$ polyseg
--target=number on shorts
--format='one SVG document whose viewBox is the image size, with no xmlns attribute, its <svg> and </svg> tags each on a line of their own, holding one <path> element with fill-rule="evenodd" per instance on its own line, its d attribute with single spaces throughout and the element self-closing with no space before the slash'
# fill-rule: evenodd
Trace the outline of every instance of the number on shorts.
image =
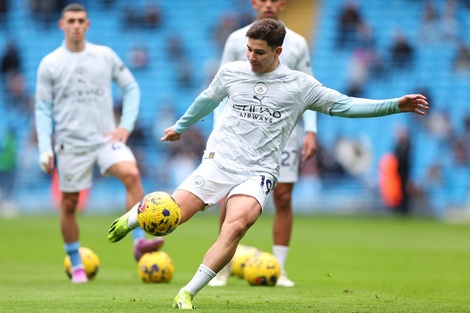
<svg viewBox="0 0 470 313">
<path fill-rule="evenodd" d="M 122 149 L 122 145 L 121 142 L 113 142 L 112 145 L 112 149 L 114 150 L 118 150 Z"/>
<path fill-rule="evenodd" d="M 274 186 L 274 185 L 271 179 L 266 179 L 266 176 L 262 175 L 259 176 L 261 176 L 261 180 L 260 187 L 263 189 L 265 189 L 265 194 L 267 195 L 273 190 Z"/>
<path fill-rule="evenodd" d="M 298 152 L 297 150 L 293 150 L 289 151 L 285 150 L 282 152 L 281 161 L 281 166 L 289 166 L 293 164 L 297 161 L 298 156 Z"/>
</svg>

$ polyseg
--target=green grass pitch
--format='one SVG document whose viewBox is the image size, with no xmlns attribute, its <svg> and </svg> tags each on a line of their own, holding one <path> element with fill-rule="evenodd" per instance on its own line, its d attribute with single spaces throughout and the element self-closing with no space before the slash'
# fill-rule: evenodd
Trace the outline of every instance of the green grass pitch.
<svg viewBox="0 0 470 313">
<path fill-rule="evenodd" d="M 287 263 L 288 276 L 297 283 L 294 288 L 269 287 L 252 287 L 242 280 L 232 276 L 227 287 L 206 287 L 195 297 L 195 304 L 200 312 L 470 312 L 470 225 L 447 223 L 430 219 L 385 217 L 331 216 L 309 216 L 297 215 L 295 219 L 291 250 Z M 218 214 L 200 213 L 167 237 L 163 249 L 173 258 L 176 270 L 170 284 L 144 284 L 138 276 L 136 263 L 133 259 L 130 235 L 121 242 L 112 244 L 107 241 L 107 231 L 110 224 L 119 214 L 103 216 L 82 213 L 79 217 L 81 229 L 81 244 L 94 250 L 100 258 L 101 266 L 96 279 L 85 285 L 71 285 L 63 269 L 64 255 L 57 216 L 22 216 L 11 219 L 0 219 L 0 312 L 176 312 L 171 307 L 174 296 L 192 277 L 206 251 L 217 237 Z M 241 242 L 271 252 L 272 215 L 264 214 Z"/>
</svg>

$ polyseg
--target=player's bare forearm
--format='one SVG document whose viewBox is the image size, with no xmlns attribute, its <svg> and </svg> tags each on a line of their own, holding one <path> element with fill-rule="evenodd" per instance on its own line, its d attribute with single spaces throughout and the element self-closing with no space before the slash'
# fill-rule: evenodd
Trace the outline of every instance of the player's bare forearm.
<svg viewBox="0 0 470 313">
<path fill-rule="evenodd" d="M 161 141 L 176 141 L 180 139 L 181 138 L 181 134 L 177 133 L 174 129 L 174 127 L 170 127 L 164 130 L 164 135 L 161 139 Z"/>
<path fill-rule="evenodd" d="M 306 162 L 309 159 L 315 154 L 317 149 L 316 140 L 316 134 L 312 132 L 307 132 L 304 138 L 302 148 L 301 154 L 302 162 Z"/>
<path fill-rule="evenodd" d="M 418 94 L 411 94 L 403 96 L 402 97 L 398 99 L 398 105 L 401 111 L 404 112 L 412 112 L 421 115 L 425 115 L 426 113 L 425 111 L 429 110 L 429 105 L 425 96 Z"/>
</svg>

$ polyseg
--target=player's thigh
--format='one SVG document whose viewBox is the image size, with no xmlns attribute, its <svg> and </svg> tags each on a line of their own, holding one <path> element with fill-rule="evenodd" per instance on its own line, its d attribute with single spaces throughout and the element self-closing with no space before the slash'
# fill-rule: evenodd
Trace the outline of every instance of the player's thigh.
<svg viewBox="0 0 470 313">
<path fill-rule="evenodd" d="M 254 224 L 260 215 L 262 211 L 262 207 L 258 200 L 250 195 L 240 194 L 236 194 L 229 197 L 227 201 L 226 208 L 226 213 L 224 223 L 229 225 L 233 223 L 240 222 L 243 228 L 249 227 Z"/>
<path fill-rule="evenodd" d="M 297 135 L 293 133 L 289 138 L 283 151 L 281 155 L 280 165 L 279 182 L 288 183 L 294 183 L 298 181 L 300 156 L 299 144 L 298 140 Z"/>
<path fill-rule="evenodd" d="M 188 191 L 183 189 L 178 189 L 171 195 L 180 208 L 181 212 L 181 217 L 180 224 L 184 223 L 197 213 L 197 212 L 205 209 L 206 205 L 199 197 Z"/>
<path fill-rule="evenodd" d="M 135 158 L 132 152 L 128 146 L 121 142 L 111 142 L 106 144 L 99 148 L 98 152 L 98 156 L 97 163 L 99 168 L 102 175 L 107 174 L 111 174 L 121 179 L 131 171 L 134 175 L 133 171 L 138 171 Z M 120 166 L 113 166 L 118 164 Z"/>
<path fill-rule="evenodd" d="M 93 166 L 96 160 L 96 152 L 94 151 L 83 153 L 57 153 L 57 166 L 59 182 L 59 187 L 62 192 L 69 192 L 71 193 L 90 188 L 92 184 L 93 170 Z"/>
</svg>

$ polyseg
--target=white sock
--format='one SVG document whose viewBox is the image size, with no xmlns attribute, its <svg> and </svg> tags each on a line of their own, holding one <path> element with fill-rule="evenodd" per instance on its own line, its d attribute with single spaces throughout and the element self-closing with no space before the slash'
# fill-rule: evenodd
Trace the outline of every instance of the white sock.
<svg viewBox="0 0 470 313">
<path fill-rule="evenodd" d="M 131 211 L 128 218 L 128 226 L 132 229 L 134 229 L 138 227 L 139 225 L 137 218 L 137 211 L 139 203 L 138 203 L 132 207 L 130 211 Z"/>
<path fill-rule="evenodd" d="M 288 254 L 289 248 L 288 246 L 274 245 L 273 246 L 273 254 L 277 260 L 279 264 L 281 269 L 281 273 L 284 273 L 285 271 L 285 262 Z"/>
<path fill-rule="evenodd" d="M 208 284 L 210 280 L 216 276 L 216 273 L 206 266 L 202 264 L 201 264 L 198 269 L 194 276 L 191 280 L 186 286 L 181 289 L 182 290 L 188 291 L 190 293 L 194 296 L 207 284 Z"/>
</svg>

